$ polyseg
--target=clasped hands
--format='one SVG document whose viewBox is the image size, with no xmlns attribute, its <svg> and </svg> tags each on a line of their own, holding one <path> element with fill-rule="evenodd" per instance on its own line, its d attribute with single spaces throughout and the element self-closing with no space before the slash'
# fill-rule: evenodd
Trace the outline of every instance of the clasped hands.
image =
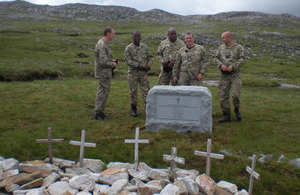
<svg viewBox="0 0 300 195">
<path fill-rule="evenodd" d="M 221 66 L 221 70 L 225 72 L 225 71 L 230 72 L 234 71 L 233 70 L 233 66 L 231 66 L 227 67 L 226 65 L 222 64 Z"/>
<path fill-rule="evenodd" d="M 141 71 L 149 71 L 150 69 L 149 65 L 144 66 L 140 64 L 138 64 L 138 69 Z"/>
<path fill-rule="evenodd" d="M 173 67 L 175 63 L 175 61 L 173 60 L 169 61 L 166 61 L 161 64 L 166 67 L 167 67 L 167 66 L 171 68 L 173 68 Z"/>
</svg>

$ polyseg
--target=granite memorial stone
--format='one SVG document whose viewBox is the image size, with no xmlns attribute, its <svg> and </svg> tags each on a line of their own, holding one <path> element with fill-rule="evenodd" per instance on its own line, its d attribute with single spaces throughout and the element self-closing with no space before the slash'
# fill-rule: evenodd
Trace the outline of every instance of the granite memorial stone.
<svg viewBox="0 0 300 195">
<path fill-rule="evenodd" d="M 151 130 L 156 132 L 160 130 L 167 129 L 173 129 L 179 132 L 186 132 L 190 133 L 197 132 L 208 133 L 212 133 L 212 96 L 210 92 L 207 87 L 197 86 L 175 86 L 159 85 L 153 87 L 149 92 L 147 96 L 146 113 L 146 129 Z"/>
</svg>

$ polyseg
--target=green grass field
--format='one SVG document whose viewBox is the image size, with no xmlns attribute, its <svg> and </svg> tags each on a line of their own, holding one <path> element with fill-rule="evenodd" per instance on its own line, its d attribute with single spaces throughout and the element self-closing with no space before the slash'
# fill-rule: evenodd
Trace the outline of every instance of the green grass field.
<svg viewBox="0 0 300 195">
<path fill-rule="evenodd" d="M 106 163 L 113 161 L 133 162 L 133 144 L 124 144 L 124 139 L 133 138 L 135 127 L 141 127 L 140 138 L 150 140 L 150 144 L 140 145 L 140 160 L 154 168 L 165 168 L 170 165 L 162 160 L 163 154 L 169 154 L 172 146 L 178 148 L 178 156 L 186 158 L 186 164 L 179 168 L 194 169 L 205 173 L 205 159 L 194 155 L 194 150 L 206 150 L 206 139 L 212 138 L 212 152 L 219 153 L 221 149 L 231 152 L 233 156 L 225 156 L 225 160 L 212 160 L 211 177 L 217 181 L 224 180 L 237 184 L 239 189 L 248 189 L 249 175 L 244 168 L 251 165 L 251 160 L 247 158 L 253 154 L 272 154 L 275 160 L 264 164 L 257 162 L 256 170 L 262 177 L 254 182 L 254 194 L 300 194 L 300 169 L 290 165 L 288 161 L 300 157 L 300 89 L 287 89 L 279 88 L 281 82 L 300 86 L 300 68 L 299 57 L 292 58 L 263 54 L 262 59 L 250 58 L 242 69 L 242 78 L 243 82 L 241 111 L 244 121 L 224 124 L 217 123 L 218 119 L 222 116 L 216 87 L 208 87 L 212 94 L 213 134 L 195 133 L 191 135 L 177 133 L 172 130 L 165 130 L 155 133 L 145 129 L 145 111 L 140 95 L 138 107 L 139 116 L 135 118 L 130 116 L 129 93 L 126 79 L 127 67 L 123 60 L 124 49 L 131 41 L 131 32 L 137 29 L 142 32 L 142 41 L 148 45 L 154 56 L 158 46 L 169 26 L 149 25 L 137 22 L 125 23 L 110 23 L 73 21 L 63 22 L 17 22 L 1 21 L 0 36 L 0 80 L 9 82 L 0 82 L 0 154 L 6 158 L 12 157 L 21 161 L 47 158 L 47 144 L 37 144 L 36 139 L 47 138 L 47 127 L 52 127 L 53 138 L 64 138 L 66 142 L 54 145 L 54 157 L 79 161 L 79 148 L 68 144 L 70 140 L 79 140 L 82 128 L 86 130 L 86 141 L 97 143 L 97 148 L 85 148 L 85 157 L 101 159 Z M 106 113 L 110 116 L 103 122 L 93 120 L 93 113 L 97 82 L 93 77 L 94 59 L 94 46 L 101 36 L 104 26 L 113 26 L 117 33 L 112 45 L 113 56 L 121 61 L 112 81 L 110 94 L 107 104 Z M 183 34 L 188 30 L 218 37 L 226 30 L 236 31 L 241 30 L 239 26 L 224 24 L 220 26 L 212 32 L 197 26 L 175 26 L 179 34 Z M 151 88 L 158 83 L 159 65 L 155 57 L 150 76 Z M 204 80 L 217 80 L 219 76 L 217 68 L 211 63 Z M 287 33 L 297 37 L 295 44 L 299 43 L 299 27 L 297 31 L 288 29 Z M 259 44 L 253 40 L 251 49 L 259 54 Z M 278 164 L 277 159 L 281 154 L 285 155 L 286 161 Z M 250 32 L 242 32 L 235 38 L 241 43 L 243 35 Z M 207 50 L 218 48 L 213 46 L 207 46 Z M 262 31 L 273 29 L 258 29 Z"/>
</svg>

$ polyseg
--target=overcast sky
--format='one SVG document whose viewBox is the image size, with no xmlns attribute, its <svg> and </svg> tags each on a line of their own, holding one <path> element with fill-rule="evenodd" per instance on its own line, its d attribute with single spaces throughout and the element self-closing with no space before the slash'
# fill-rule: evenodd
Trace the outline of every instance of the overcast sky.
<svg viewBox="0 0 300 195">
<path fill-rule="evenodd" d="M 203 15 L 214 14 L 222 12 L 235 11 L 256 11 L 260 12 L 277 14 L 288 13 L 300 17 L 300 0 L 25 0 L 34 4 L 49 5 L 59 5 L 71 3 L 82 3 L 86 4 L 107 5 L 113 5 L 124 6 L 134 8 L 140 11 L 147 11 L 153 9 L 160 9 L 169 12 L 182 15 Z M 1 1 L 13 1 L 11 0 L 0 0 Z"/>
</svg>

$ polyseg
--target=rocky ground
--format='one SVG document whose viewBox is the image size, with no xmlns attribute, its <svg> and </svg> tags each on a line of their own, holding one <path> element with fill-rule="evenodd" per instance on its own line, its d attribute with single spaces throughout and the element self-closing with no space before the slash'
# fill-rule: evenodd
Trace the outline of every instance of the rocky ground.
<svg viewBox="0 0 300 195">
<path fill-rule="evenodd" d="M 80 4 L 68 4 L 59 6 L 37 5 L 29 3 L 25 1 L 14 1 L 12 2 L 0 2 L 0 19 L 11 21 L 17 20 L 42 21 L 65 20 L 98 21 L 141 21 L 148 24 L 175 25 L 195 25 L 201 29 L 205 29 L 206 32 L 194 30 L 197 38 L 196 43 L 203 45 L 210 50 L 211 55 L 215 51 L 209 47 L 216 48 L 221 44 L 219 32 L 215 32 L 216 24 L 221 22 L 233 24 L 238 27 L 241 26 L 241 32 L 236 32 L 234 36 L 238 37 L 238 42 L 243 43 L 249 58 L 263 59 L 267 55 L 272 57 L 270 64 L 282 57 L 286 57 L 290 59 L 299 60 L 300 54 L 300 35 L 290 33 L 290 31 L 300 29 L 300 18 L 292 15 L 286 14 L 276 15 L 257 12 L 233 12 L 221 13 L 213 15 L 196 15 L 184 16 L 171 13 L 156 9 L 144 12 L 141 12 L 133 8 L 118 6 L 103 6 Z M 166 37 L 159 35 L 147 38 L 153 40 L 161 40 Z M 278 32 L 276 30 L 285 29 L 286 33 Z M 0 29 L 6 30 L 6 27 L 0 25 Z M 179 36 L 182 38 L 183 34 Z"/>
<path fill-rule="evenodd" d="M 248 195 L 247 189 L 239 189 L 237 185 L 223 180 L 217 183 L 210 177 L 205 174 L 201 174 L 196 170 L 192 170 L 176 169 L 175 174 L 170 168 L 164 169 L 152 168 L 143 162 L 139 163 L 137 171 L 134 164 L 119 162 L 111 162 L 106 165 L 99 159 L 83 159 L 83 167 L 74 161 L 56 158 L 53 158 L 53 164 L 49 163 L 49 158 L 45 159 L 45 161 L 37 160 L 21 162 L 13 158 L 6 159 L 0 155 L 0 195 L 14 194 L 15 195 L 83 195 L 112 195 L 121 194 L 125 195 L 146 194 L 161 194 L 165 195 L 174 194 L 187 195 L 187 194 L 210 195 Z M 258 163 L 265 163 L 275 160 L 271 154 L 265 155 L 261 154 Z M 289 162 L 296 167 L 300 167 L 300 157 Z M 282 154 L 277 161 L 282 162 L 287 161 Z M 234 155 L 224 150 L 219 151 L 225 155 Z"/>
<path fill-rule="evenodd" d="M 16 195 L 89 195 L 115 195 L 119 194 L 128 195 L 143 194 L 147 195 L 154 194 L 159 194 L 166 195 L 175 194 L 222 195 L 248 195 L 247 191 L 243 189 L 239 191 L 237 185 L 225 181 L 221 181 L 217 183 L 211 178 L 205 174 L 201 174 L 196 170 L 190 170 L 176 169 L 176 174 L 175 178 L 171 177 L 169 169 L 155 169 L 150 167 L 143 162 L 139 164 L 138 170 L 134 169 L 134 165 L 129 163 L 112 162 L 107 165 L 107 169 L 103 170 L 104 163 L 100 160 L 94 159 L 84 159 L 84 166 L 80 167 L 73 161 L 54 158 L 53 164 L 47 163 L 48 159 L 45 161 L 29 161 L 20 163 L 15 159 L 11 158 L 7 159 L 0 157 L 0 170 L 4 170 L 0 174 L 0 195 L 5 195 L 8 193 Z"/>
</svg>

